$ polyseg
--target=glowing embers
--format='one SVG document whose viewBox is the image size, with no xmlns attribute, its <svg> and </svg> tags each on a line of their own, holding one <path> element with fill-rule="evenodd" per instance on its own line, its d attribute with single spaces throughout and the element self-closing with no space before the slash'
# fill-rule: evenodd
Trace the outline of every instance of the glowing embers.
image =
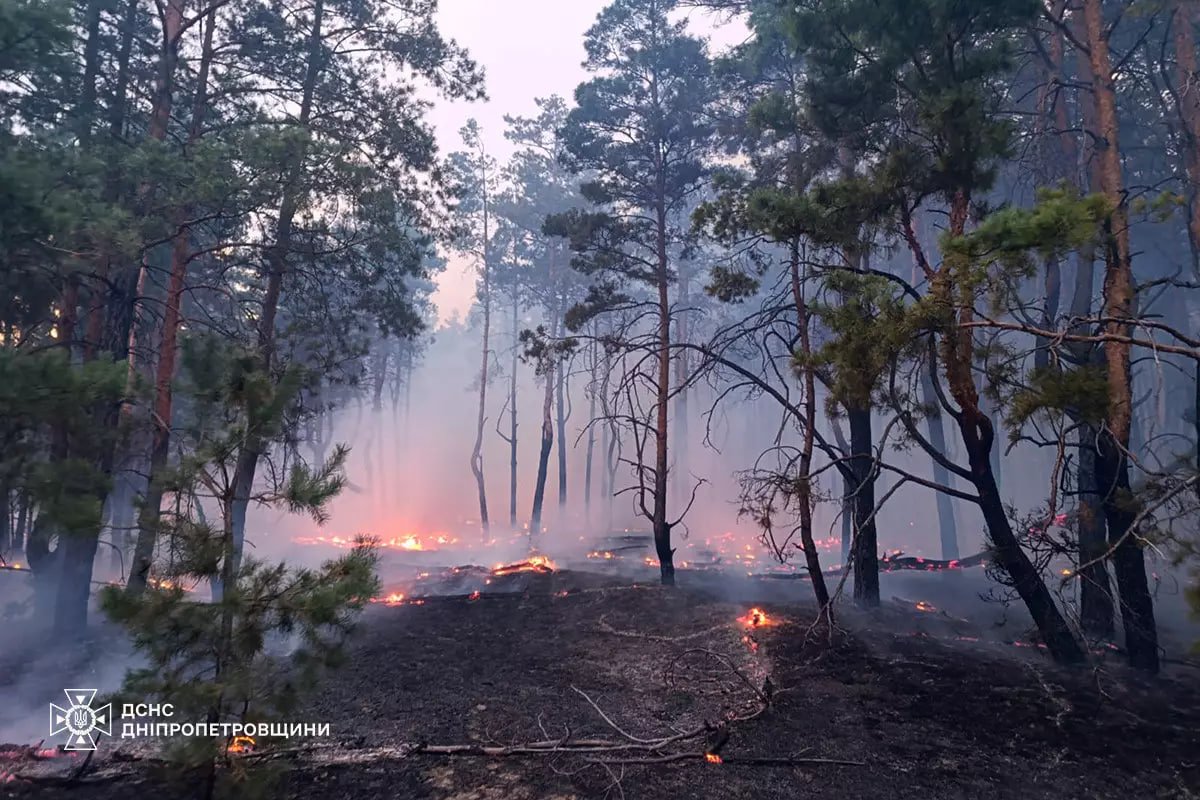
<svg viewBox="0 0 1200 800">
<path fill-rule="evenodd" d="M 721 756 L 715 753 L 705 753 L 705 762 L 713 764 L 720 764 L 724 762 Z"/>
<path fill-rule="evenodd" d="M 524 572 L 547 573 L 555 571 L 556 566 L 547 556 L 535 555 L 524 561 L 508 565 L 498 564 L 491 570 L 491 574 L 499 577 Z"/>
<path fill-rule="evenodd" d="M 937 612 L 938 609 L 932 604 L 925 601 L 917 601 L 913 606 L 919 611 L 929 613 Z"/>
</svg>

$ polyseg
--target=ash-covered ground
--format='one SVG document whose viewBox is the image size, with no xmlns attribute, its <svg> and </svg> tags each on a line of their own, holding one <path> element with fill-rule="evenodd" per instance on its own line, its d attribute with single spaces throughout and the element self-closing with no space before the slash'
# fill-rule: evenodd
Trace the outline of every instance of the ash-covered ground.
<svg viewBox="0 0 1200 800">
<path fill-rule="evenodd" d="M 953 605 L 986 584 L 976 575 L 884 575 L 884 608 L 868 613 L 843 609 L 832 635 L 810 631 L 815 614 L 802 581 L 739 580 L 711 573 L 684 572 L 675 590 L 592 572 L 532 570 L 496 577 L 477 595 L 459 574 L 454 592 L 368 609 L 349 661 L 296 718 L 330 724 L 332 737 L 237 756 L 238 766 L 277 770 L 270 798 L 404 798 L 540 800 L 575 798 L 934 798 L 1193 797 L 1200 794 L 1200 668 L 1182 658 L 1171 658 L 1164 675 L 1150 681 L 1126 671 L 1117 652 L 1102 648 L 1086 669 L 1056 669 L 1024 634 L 1020 617 L 997 608 L 968 621 Z M 0 769 L 36 779 L 0 783 L 0 796 L 92 799 L 195 796 L 196 785 L 169 783 L 158 777 L 152 753 L 108 739 L 87 770 L 67 786 L 62 779 L 78 770 L 79 758 L 12 757 Z"/>
</svg>

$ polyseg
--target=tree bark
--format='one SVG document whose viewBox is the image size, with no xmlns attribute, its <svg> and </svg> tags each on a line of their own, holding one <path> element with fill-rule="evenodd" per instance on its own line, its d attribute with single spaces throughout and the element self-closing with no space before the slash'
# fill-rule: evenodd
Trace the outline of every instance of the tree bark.
<svg viewBox="0 0 1200 800">
<path fill-rule="evenodd" d="M 519 307 L 519 295 L 514 285 L 512 300 L 512 325 L 513 351 L 511 361 L 510 396 L 509 400 L 510 410 L 510 435 L 508 439 L 510 450 L 510 527 L 514 532 L 517 528 L 518 480 L 518 395 L 517 380 L 519 361 L 520 334 Z"/>
<path fill-rule="evenodd" d="M 960 552 L 952 498 L 944 492 L 938 490 L 935 495 L 938 523 L 941 558 L 945 560 L 954 560 L 960 558 Z M 922 402 L 930 410 L 925 422 L 930 443 L 937 452 L 948 454 L 948 450 L 941 407 L 929 372 L 923 369 L 921 374 Z M 932 459 L 932 479 L 941 486 L 954 487 L 954 476 L 936 459 Z M 959 574 L 949 570 L 946 574 Z"/>
<path fill-rule="evenodd" d="M 853 593 L 856 604 L 863 607 L 876 607 L 880 605 L 877 530 L 875 518 L 875 468 L 873 450 L 872 420 L 870 407 L 847 406 L 846 410 L 850 432 L 850 455 L 854 482 L 852 486 L 854 531 L 852 553 Z"/>
<path fill-rule="evenodd" d="M 790 264 L 792 293 L 797 315 L 802 361 L 801 368 L 804 391 L 804 427 L 800 460 L 798 466 L 798 511 L 801 541 L 807 569 L 818 607 L 823 610 L 829 606 L 830 598 L 820 563 L 820 559 L 813 535 L 812 516 L 812 466 L 815 436 L 816 414 L 816 396 L 815 371 L 811 357 L 812 353 L 809 315 L 800 274 L 800 257 L 798 241 L 792 240 Z"/>
<path fill-rule="evenodd" d="M 554 428 L 552 415 L 555 365 L 551 360 L 544 376 L 545 382 L 540 447 L 529 533 L 531 550 L 535 548 L 535 542 L 540 541 L 542 532 L 541 525 L 549 463 L 554 437 Z"/>
<path fill-rule="evenodd" d="M 1085 636 L 1108 639 L 1114 635 L 1114 605 L 1108 566 L 1103 556 L 1107 549 L 1107 528 L 1095 468 L 1099 430 L 1073 415 L 1072 420 L 1079 424 L 1076 485 L 1079 493 L 1077 517 L 1078 561 L 1080 565 L 1080 622 Z M 1070 181 L 1087 191 L 1098 191 L 1101 185 L 1094 143 L 1097 136 L 1095 97 L 1090 89 L 1078 90 L 1081 126 L 1084 132 L 1083 147 L 1079 148 L 1068 124 L 1064 103 L 1055 109 L 1064 163 L 1075 167 L 1069 176 Z M 1070 309 L 1071 317 L 1081 319 L 1091 316 L 1094 295 L 1095 247 L 1088 243 L 1076 253 L 1076 271 Z M 1092 343 L 1069 343 L 1067 347 L 1077 368 L 1091 367 L 1099 363 L 1100 349 Z M 1091 63 L 1087 52 L 1076 50 L 1076 70 L 1082 82 L 1092 83 Z M 1078 40 L 1086 40 L 1086 30 L 1076 14 L 1072 21 L 1073 33 Z M 1080 332 L 1087 332 L 1087 325 L 1076 325 Z"/>
<path fill-rule="evenodd" d="M 953 283 L 956 265 L 948 256 L 932 281 L 931 292 L 934 303 L 953 312 L 958 322 L 941 336 L 941 359 L 950 393 L 959 408 L 956 420 L 969 461 L 971 482 L 976 489 L 992 546 L 992 554 L 1026 605 L 1050 654 L 1061 663 L 1076 663 L 1083 660 L 1084 653 L 1057 607 L 1043 579 L 1020 545 L 1011 527 L 998 487 L 992 463 L 995 429 L 990 418 L 980 407 L 980 399 L 973 374 L 974 350 L 973 328 L 967 327 L 973 318 L 973 305 L 960 300 Z M 964 233 L 970 202 L 966 191 L 959 190 L 951 202 L 949 235 L 960 236 Z"/>
<path fill-rule="evenodd" d="M 126 589 L 129 596 L 138 596 L 144 591 L 152 564 L 163 495 L 161 476 L 167 465 L 170 443 L 170 429 L 173 410 L 173 382 L 176 369 L 178 346 L 178 332 L 182 318 L 182 299 L 188 266 L 191 257 L 190 232 L 185 223 L 190 211 L 184 207 L 176 216 L 175 222 L 178 232 L 172 241 L 170 274 L 164 308 L 159 356 L 155 374 L 155 392 L 153 430 L 146 495 L 138 522 L 138 532 Z M 213 52 L 213 37 L 216 20 L 215 12 L 210 12 L 204 24 L 203 42 L 197 77 L 197 85 L 187 146 L 194 146 L 201 136 L 208 103 L 208 80 Z"/>
<path fill-rule="evenodd" d="M 668 432 L 671 371 L 670 366 L 671 324 L 667 246 L 667 216 L 664 191 L 662 187 L 663 176 L 660 171 L 656 218 L 658 326 L 655 437 L 655 466 L 653 472 L 653 509 L 651 517 L 656 550 L 660 565 L 661 584 L 671 586 L 675 584 L 675 573 L 673 561 L 674 550 L 671 546 L 671 526 L 667 516 L 668 471 L 669 467 Z"/>
<path fill-rule="evenodd" d="M 586 445 L 584 475 L 584 494 L 585 522 L 589 527 L 591 522 L 591 506 L 593 471 L 593 460 L 595 441 L 595 414 L 597 383 L 597 371 L 596 344 L 594 338 L 589 348 L 589 371 L 588 400 L 587 441 Z"/>
<path fill-rule="evenodd" d="M 558 437 L 557 444 L 559 525 L 565 523 L 565 514 L 568 492 L 567 474 L 566 423 L 566 397 L 567 391 L 566 364 L 560 360 L 555 371 L 556 419 Z M 561 335 L 561 331 L 556 331 L 555 336 Z"/>
<path fill-rule="evenodd" d="M 1132 418 L 1131 345 L 1110 338 L 1103 345 L 1109 393 L 1109 406 L 1105 433 L 1100 437 L 1096 465 L 1102 493 L 1130 665 L 1152 673 L 1159 669 L 1157 631 L 1144 561 L 1144 553 L 1131 526 L 1137 514 L 1131 501 L 1128 452 Z M 1127 211 L 1125 207 L 1115 87 L 1100 0 L 1083 0 L 1083 15 L 1092 72 L 1099 135 L 1096 142 L 1101 190 L 1113 207 L 1105 225 L 1106 255 L 1103 314 L 1109 321 L 1105 329 L 1112 337 L 1129 337 L 1132 328 L 1127 321 L 1133 312 L 1134 287 Z"/>
<path fill-rule="evenodd" d="M 490 538 L 490 530 L 482 451 L 486 418 L 486 401 L 489 372 L 490 351 L 491 298 L 489 249 L 490 241 L 487 176 L 485 171 L 482 182 L 483 190 L 483 243 L 481 296 L 483 315 L 482 355 L 481 359 L 479 399 L 476 436 L 470 460 L 471 470 L 477 486 L 482 541 L 487 542 Z"/>
<path fill-rule="evenodd" d="M 842 561 L 843 565 L 851 565 L 851 555 L 850 550 L 853 539 L 854 514 L 853 484 L 841 471 L 837 471 L 842 485 L 840 542 Z M 831 425 L 833 436 L 839 450 L 848 456 L 851 451 L 850 445 L 840 424 L 837 420 L 833 418 Z"/>
<path fill-rule="evenodd" d="M 1175 91 L 1183 124 L 1184 142 L 1183 150 L 1186 173 L 1188 177 L 1187 187 L 1189 214 L 1188 227 L 1193 259 L 1193 270 L 1200 275 L 1200 70 L 1198 72 L 1194 27 L 1200 8 L 1195 0 L 1174 0 L 1172 22 L 1176 61 L 1176 81 Z"/>
<path fill-rule="evenodd" d="M 93 571 L 100 537 L 101 519 L 92 527 L 61 537 L 59 547 L 61 569 L 54 612 L 54 633 L 61 637 L 76 637 L 86 629 Z M 136 304 L 143 287 L 146 266 L 144 260 L 139 268 L 121 269 L 112 284 L 115 290 L 108 301 L 104 344 L 116 361 L 128 360 L 131 379 L 133 375 L 136 338 Z M 184 13 L 185 0 L 169 0 L 162 14 L 162 40 L 155 91 L 146 138 L 160 143 L 166 136 L 170 114 Z M 98 468 L 106 475 L 111 474 L 116 454 L 113 446 L 105 445 L 98 459 Z M 115 428 L 119 418 L 108 409 L 97 409 L 97 424 L 106 428 Z M 138 200 L 143 201 L 150 187 L 144 187 Z M 103 506 L 105 497 L 98 497 L 99 506 Z"/>
</svg>

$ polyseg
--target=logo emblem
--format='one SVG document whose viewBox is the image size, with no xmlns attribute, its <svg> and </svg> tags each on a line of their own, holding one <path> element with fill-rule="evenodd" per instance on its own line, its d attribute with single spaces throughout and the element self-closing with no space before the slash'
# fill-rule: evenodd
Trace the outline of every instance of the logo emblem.
<svg viewBox="0 0 1200 800">
<path fill-rule="evenodd" d="M 50 703 L 50 736 L 68 732 L 68 741 L 62 749 L 69 751 L 87 751 L 96 749 L 95 732 L 111 736 L 111 703 L 95 709 L 91 705 L 97 693 L 96 689 L 64 689 L 69 704 L 67 708 L 63 708 L 54 703 Z"/>
</svg>

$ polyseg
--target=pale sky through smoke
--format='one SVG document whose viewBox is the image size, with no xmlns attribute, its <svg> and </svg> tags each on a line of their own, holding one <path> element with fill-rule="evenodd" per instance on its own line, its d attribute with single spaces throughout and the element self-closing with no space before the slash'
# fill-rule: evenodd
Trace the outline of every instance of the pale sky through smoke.
<svg viewBox="0 0 1200 800">
<path fill-rule="evenodd" d="M 505 114 L 528 117 L 536 111 L 535 98 L 558 94 L 571 101 L 575 87 L 588 77 L 581 65 L 585 56 L 582 37 L 609 0 L 441 0 L 437 18 L 442 34 L 459 42 L 486 71 L 486 86 L 489 98 L 486 103 L 438 102 L 431 116 L 443 154 L 462 147 L 458 131 L 473 116 L 483 128 L 488 149 L 503 164 L 513 149 L 503 135 Z M 446 270 L 439 278 L 434 300 L 442 323 L 454 315 L 465 316 L 471 305 L 475 282 L 470 265 L 452 256 Z M 740 40 L 745 32 L 736 24 L 714 29 L 712 21 L 700 12 L 692 12 L 692 24 L 697 33 L 711 37 L 715 48 Z"/>
</svg>

